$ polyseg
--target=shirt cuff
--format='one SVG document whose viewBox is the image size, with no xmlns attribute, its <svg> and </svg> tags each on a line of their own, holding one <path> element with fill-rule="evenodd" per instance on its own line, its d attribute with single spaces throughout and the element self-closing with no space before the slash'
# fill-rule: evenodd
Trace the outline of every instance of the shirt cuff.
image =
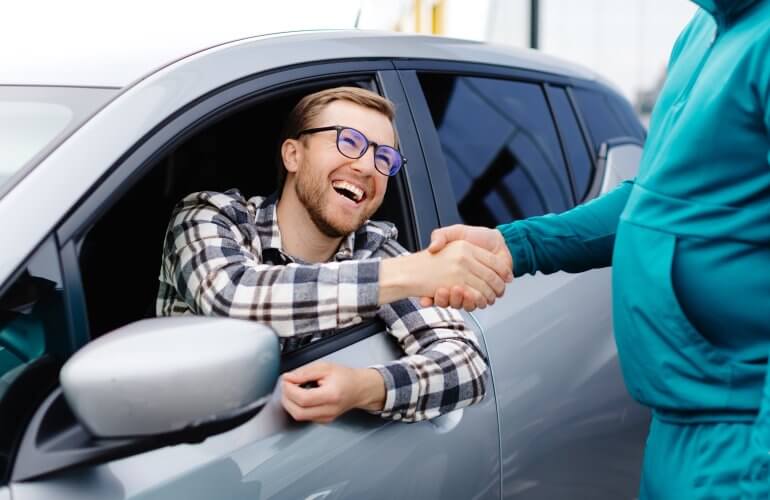
<svg viewBox="0 0 770 500">
<path fill-rule="evenodd" d="M 394 420 L 401 420 L 410 406 L 413 389 L 413 382 L 410 378 L 409 373 L 401 363 L 396 362 L 385 365 L 376 365 L 368 367 L 378 371 L 383 378 L 385 385 L 385 402 L 381 411 L 372 413 Z"/>
<path fill-rule="evenodd" d="M 519 223 L 514 222 L 507 224 L 500 225 L 496 228 L 501 232 L 512 257 L 514 276 L 518 277 L 525 274 L 534 272 L 533 260 L 531 257 L 530 247 L 525 233 L 521 228 Z"/>
</svg>

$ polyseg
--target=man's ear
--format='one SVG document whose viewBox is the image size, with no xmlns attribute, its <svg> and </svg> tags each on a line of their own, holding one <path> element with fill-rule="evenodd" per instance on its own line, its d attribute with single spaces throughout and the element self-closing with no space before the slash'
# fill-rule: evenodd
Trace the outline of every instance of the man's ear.
<svg viewBox="0 0 770 500">
<path fill-rule="evenodd" d="M 292 173 L 296 173 L 301 160 L 302 150 L 302 146 L 297 139 L 286 139 L 281 146 L 281 155 L 283 163 L 287 171 Z"/>
</svg>

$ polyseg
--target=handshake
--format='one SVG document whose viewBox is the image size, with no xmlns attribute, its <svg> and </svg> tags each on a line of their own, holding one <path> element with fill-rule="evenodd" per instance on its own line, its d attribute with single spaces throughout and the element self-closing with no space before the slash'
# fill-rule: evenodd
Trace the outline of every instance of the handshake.
<svg viewBox="0 0 770 500">
<path fill-rule="evenodd" d="M 513 267 L 512 258 L 501 233 L 497 229 L 460 225 L 455 225 L 435 230 L 431 237 L 431 243 L 428 249 L 417 253 L 382 260 L 380 270 L 380 288 L 379 303 L 384 304 L 406 297 L 421 297 L 421 306 L 431 306 L 462 308 L 468 311 L 492 305 L 496 298 L 503 295 L 507 283 L 513 280 Z"/>
</svg>

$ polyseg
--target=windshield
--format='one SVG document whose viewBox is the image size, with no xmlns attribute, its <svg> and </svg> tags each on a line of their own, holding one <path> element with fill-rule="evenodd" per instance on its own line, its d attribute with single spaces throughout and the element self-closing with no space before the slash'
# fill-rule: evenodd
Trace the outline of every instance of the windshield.
<svg viewBox="0 0 770 500">
<path fill-rule="evenodd" d="M 67 87 L 26 86 L 0 86 L 0 197 L 17 180 L 33 167 L 62 140 L 118 91 L 114 89 Z"/>
</svg>

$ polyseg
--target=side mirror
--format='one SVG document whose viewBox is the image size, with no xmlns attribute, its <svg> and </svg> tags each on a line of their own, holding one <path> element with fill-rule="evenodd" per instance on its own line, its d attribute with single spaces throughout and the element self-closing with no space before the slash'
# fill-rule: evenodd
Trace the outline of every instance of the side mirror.
<svg viewBox="0 0 770 500">
<path fill-rule="evenodd" d="M 279 373 L 280 352 L 276 335 L 266 326 L 251 322 L 230 319 L 198 317 L 152 319 L 137 322 L 110 333 L 85 346 L 67 361 L 61 371 L 61 385 L 68 403 L 80 422 L 96 437 L 150 436 L 179 430 L 199 422 L 212 419 L 251 405 L 271 394 Z"/>
<path fill-rule="evenodd" d="M 254 322 L 231 319 L 190 316 L 142 320 L 118 329 L 91 342 L 69 359 L 60 371 L 61 389 L 56 390 L 46 399 L 33 417 L 23 438 L 11 478 L 17 481 L 80 465 L 101 463 L 174 444 L 196 442 L 238 426 L 257 414 L 268 401 L 279 375 L 280 353 L 278 338 L 270 328 Z"/>
</svg>

